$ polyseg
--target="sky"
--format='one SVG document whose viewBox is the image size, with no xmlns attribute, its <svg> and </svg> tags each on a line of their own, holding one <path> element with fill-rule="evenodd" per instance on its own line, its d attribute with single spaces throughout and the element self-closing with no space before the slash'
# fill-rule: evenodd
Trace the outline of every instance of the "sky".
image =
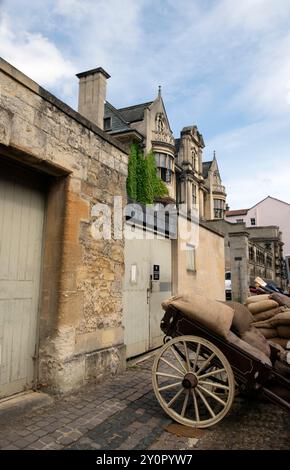
<svg viewBox="0 0 290 470">
<path fill-rule="evenodd" d="M 196 124 L 205 139 L 204 161 L 211 160 L 215 149 L 222 179 L 227 191 L 230 209 L 247 208 L 269 195 L 290 202 L 290 0 L 41 0 L 0 0 L 0 56 L 29 76 L 75 109 L 77 108 L 78 83 L 75 73 L 101 66 L 112 76 L 108 81 L 107 98 L 116 108 L 153 100 L 157 95 L 158 85 L 162 85 L 162 94 L 171 126 L 176 138 L 184 126 Z"/>
</svg>

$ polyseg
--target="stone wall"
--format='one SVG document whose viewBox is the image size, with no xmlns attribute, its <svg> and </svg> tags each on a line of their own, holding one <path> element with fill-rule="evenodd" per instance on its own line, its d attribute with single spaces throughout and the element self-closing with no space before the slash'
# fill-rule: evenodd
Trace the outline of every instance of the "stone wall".
<svg viewBox="0 0 290 470">
<path fill-rule="evenodd" d="M 125 361 L 122 319 L 122 286 L 124 270 L 124 251 L 123 240 L 95 240 L 91 234 L 91 207 L 99 202 L 108 204 L 113 209 L 113 196 L 124 196 L 127 170 L 127 155 L 123 147 L 93 124 L 47 92 L 4 60 L 0 59 L 0 166 L 1 156 L 13 160 L 16 165 L 26 165 L 47 175 L 48 184 L 42 279 L 42 296 L 40 308 L 38 365 L 36 384 L 56 392 L 67 392 L 93 379 L 98 379 L 108 373 L 115 373 L 124 367 Z"/>
<path fill-rule="evenodd" d="M 231 265 L 232 293 L 232 300 L 237 302 L 244 303 L 250 294 L 249 287 L 250 283 L 249 266 L 249 234 L 246 232 L 235 232 L 229 234 L 230 250 L 231 261 Z"/>
<path fill-rule="evenodd" d="M 224 237 L 213 230 L 209 229 L 200 224 L 193 232 L 193 236 L 185 242 L 180 238 L 172 241 L 172 273 L 173 295 L 184 294 L 191 294 L 196 293 L 212 299 L 224 300 L 225 296 L 225 283 L 224 279 L 225 273 Z M 195 246 L 195 269 L 191 270 L 187 268 L 188 259 L 187 251 L 184 249 L 186 244 Z M 190 227 L 193 222 L 187 221 L 187 232 L 190 233 Z M 179 218 L 179 228 L 181 223 L 181 218 Z"/>
</svg>

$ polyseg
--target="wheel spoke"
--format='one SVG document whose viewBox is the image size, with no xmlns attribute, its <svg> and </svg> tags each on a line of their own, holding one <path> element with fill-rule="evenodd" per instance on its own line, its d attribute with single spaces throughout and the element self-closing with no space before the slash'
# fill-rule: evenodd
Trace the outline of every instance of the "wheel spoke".
<svg viewBox="0 0 290 470">
<path fill-rule="evenodd" d="M 186 343 L 187 342 L 183 341 L 185 353 L 187 366 L 188 368 L 188 373 L 191 369 L 190 362 L 189 358 L 188 351 L 186 344 Z"/>
<path fill-rule="evenodd" d="M 166 377 L 175 378 L 180 379 L 180 376 L 175 375 L 161 372 L 156 372 L 156 375 Z"/>
<path fill-rule="evenodd" d="M 199 383 L 200 384 L 214 386 L 215 388 L 226 389 L 224 390 L 229 390 L 229 386 L 217 383 L 218 382 L 209 382 L 200 380 Z"/>
<path fill-rule="evenodd" d="M 211 414 L 212 418 L 216 418 L 214 417 L 216 416 L 211 407 L 207 401 L 203 394 L 198 387 L 197 389 L 196 387 L 196 390 L 203 402 L 210 414 Z"/>
<path fill-rule="evenodd" d="M 171 400 L 167 404 L 168 407 L 172 407 L 171 406 L 177 399 L 181 394 L 182 393 L 184 389 L 182 387 Z"/>
<path fill-rule="evenodd" d="M 198 422 L 200 421 L 198 405 L 196 395 L 195 390 L 192 390 L 193 399 L 194 403 L 195 415 L 197 423 Z"/>
<path fill-rule="evenodd" d="M 226 406 L 226 402 L 225 402 L 219 397 L 212 392 L 203 387 L 199 385 L 198 386 L 199 391 L 200 389 L 214 399 L 224 406 Z"/>
<path fill-rule="evenodd" d="M 226 356 L 219 349 L 216 345 L 201 337 L 188 335 L 174 337 L 161 348 L 155 356 L 152 371 L 152 384 L 157 399 L 163 409 L 169 417 L 181 424 L 201 428 L 206 428 L 215 424 L 224 418 L 231 408 L 234 399 L 235 383 L 233 371 Z"/>
<path fill-rule="evenodd" d="M 180 385 L 181 383 L 181 381 L 177 382 L 176 382 L 172 384 L 164 386 L 160 388 L 158 388 L 159 393 L 161 391 L 168 390 L 168 389 L 176 387 Z"/>
<path fill-rule="evenodd" d="M 195 373 L 196 369 L 197 364 L 200 351 L 201 345 L 199 342 L 197 347 L 196 354 L 196 355 L 193 367 L 193 370 Z"/>
<path fill-rule="evenodd" d="M 212 353 L 210 357 L 204 362 L 198 370 L 197 373 L 198 376 L 200 372 L 206 368 L 209 363 L 210 365 L 210 363 L 215 356 L 215 353 Z"/>
<path fill-rule="evenodd" d="M 189 396 L 189 392 L 187 389 L 186 394 L 183 405 L 181 413 L 181 415 L 183 418 L 187 407 Z"/>
<path fill-rule="evenodd" d="M 179 356 L 178 357 L 178 353 L 175 351 L 174 347 L 171 346 L 170 348 L 174 354 L 181 367 L 182 367 L 185 372 L 187 372 L 187 370 L 183 363 L 182 362 Z"/>
<path fill-rule="evenodd" d="M 182 371 L 172 364 L 167 360 L 162 357 L 160 357 L 160 360 L 165 363 L 170 367 L 176 371 L 182 376 L 185 374 Z"/>
<path fill-rule="evenodd" d="M 223 372 L 227 372 L 226 371 L 223 367 L 222 369 L 218 369 L 214 371 L 204 374 L 199 376 L 199 379 L 203 378 L 207 378 L 207 377 L 216 375 Z"/>
</svg>

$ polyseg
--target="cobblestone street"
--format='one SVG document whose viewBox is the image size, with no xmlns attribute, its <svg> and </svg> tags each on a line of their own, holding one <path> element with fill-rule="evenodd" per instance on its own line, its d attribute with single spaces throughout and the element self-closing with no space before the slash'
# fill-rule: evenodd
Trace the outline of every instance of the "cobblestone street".
<svg viewBox="0 0 290 470">
<path fill-rule="evenodd" d="M 147 359 L 137 365 L 130 366 L 124 374 L 108 380 L 101 384 L 92 384 L 76 394 L 55 401 L 53 405 L 27 414 L 12 420 L 1 421 L 0 440 L 0 449 L 99 449 L 106 450 L 117 449 L 121 450 L 134 449 L 171 450 L 220 449 L 290 449 L 290 432 L 289 415 L 278 408 L 267 403 L 237 397 L 230 413 L 224 420 L 212 428 L 198 431 L 194 437 L 179 437 L 165 430 L 172 421 L 167 417 L 156 400 L 151 387 L 151 371 L 152 359 Z"/>
</svg>

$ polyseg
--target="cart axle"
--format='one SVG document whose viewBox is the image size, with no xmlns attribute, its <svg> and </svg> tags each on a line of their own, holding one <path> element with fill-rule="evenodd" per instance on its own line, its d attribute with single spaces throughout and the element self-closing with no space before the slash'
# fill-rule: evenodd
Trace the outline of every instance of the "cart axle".
<svg viewBox="0 0 290 470">
<path fill-rule="evenodd" d="M 192 373 L 186 373 L 182 382 L 182 386 L 187 389 L 194 388 L 198 385 L 198 381 L 196 376 Z"/>
</svg>

